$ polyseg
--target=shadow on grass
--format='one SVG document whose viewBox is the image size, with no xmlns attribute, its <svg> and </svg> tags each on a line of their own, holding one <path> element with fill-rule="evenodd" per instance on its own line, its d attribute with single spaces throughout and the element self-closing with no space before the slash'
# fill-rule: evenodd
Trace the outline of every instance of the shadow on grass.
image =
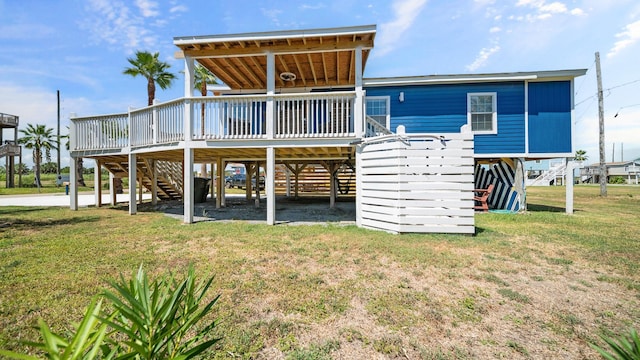
<svg viewBox="0 0 640 360">
<path fill-rule="evenodd" d="M 1 207 L 0 210 L 0 216 L 5 215 L 17 214 L 22 213 L 26 213 L 42 211 L 47 209 L 49 208 L 41 207 L 32 207 L 10 206 L 8 207 Z"/>
<path fill-rule="evenodd" d="M 0 220 L 0 232 L 10 228 L 13 230 L 42 230 L 48 227 L 53 227 L 63 225 L 71 225 L 96 222 L 100 220 L 100 216 L 78 216 L 74 217 L 58 219 L 6 219 Z"/>
<path fill-rule="evenodd" d="M 325 197 L 302 197 L 298 198 L 279 196 L 276 200 L 275 219 L 277 224 L 302 223 L 337 223 L 350 224 L 356 222 L 355 200 L 351 198 L 336 199 L 335 208 L 329 208 L 329 199 Z M 223 208 L 216 208 L 215 200 L 210 198 L 206 202 L 194 204 L 194 222 L 207 221 L 231 221 L 236 220 L 258 222 L 267 222 L 267 209 L 266 198 L 262 197 L 259 203 L 259 207 L 255 207 L 255 199 L 248 201 L 243 197 L 227 197 Z M 153 212 L 162 213 L 173 218 L 182 219 L 184 212 L 184 206 L 182 202 L 174 200 L 164 201 L 152 205 L 149 201 L 137 206 L 138 212 Z M 111 208 L 122 211 L 128 211 L 128 204 L 122 203 Z"/>
<path fill-rule="evenodd" d="M 534 212 L 565 212 L 566 208 L 562 207 L 558 207 L 545 205 L 535 204 L 527 204 L 527 211 Z M 577 212 L 581 210 L 575 209 L 574 208 L 574 212 Z"/>
</svg>

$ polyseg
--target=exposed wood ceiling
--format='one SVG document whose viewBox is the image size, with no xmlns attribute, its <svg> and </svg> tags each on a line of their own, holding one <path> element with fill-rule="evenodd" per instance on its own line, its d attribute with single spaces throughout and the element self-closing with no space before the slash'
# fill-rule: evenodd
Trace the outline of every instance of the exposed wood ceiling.
<svg viewBox="0 0 640 360">
<path fill-rule="evenodd" d="M 354 86 L 356 77 L 355 51 L 357 47 L 362 47 L 362 67 L 363 71 L 370 52 L 374 45 L 375 25 L 343 28 L 230 35 L 191 37 L 179 37 L 174 39 L 174 44 L 182 50 L 175 55 L 193 57 L 233 90 L 264 90 L 267 86 L 267 58 L 266 53 L 271 52 L 275 54 L 275 88 L 301 88 Z M 284 73 L 291 73 L 295 75 L 295 80 L 283 80 L 280 75 Z"/>
</svg>

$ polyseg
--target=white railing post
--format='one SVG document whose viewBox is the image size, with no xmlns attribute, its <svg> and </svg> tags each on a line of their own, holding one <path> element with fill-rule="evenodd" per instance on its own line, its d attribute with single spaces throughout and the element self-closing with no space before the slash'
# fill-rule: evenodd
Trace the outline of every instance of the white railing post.
<svg viewBox="0 0 640 360">
<path fill-rule="evenodd" d="M 275 130 L 275 110 L 274 98 L 275 90 L 275 55 L 271 52 L 267 52 L 267 88 L 266 111 L 266 131 L 267 139 L 274 139 Z"/>
<path fill-rule="evenodd" d="M 354 128 L 355 136 L 359 138 L 363 137 L 364 115 L 364 102 L 363 79 L 362 56 L 362 47 L 358 46 L 355 50 L 355 89 L 356 95 L 354 103 Z"/>
<path fill-rule="evenodd" d="M 133 146 L 135 142 L 135 136 L 136 132 L 134 130 L 133 122 L 131 113 L 133 109 L 133 107 L 129 106 L 128 109 L 127 114 L 129 133 L 129 140 L 128 138 L 129 143 L 129 147 Z"/>
<path fill-rule="evenodd" d="M 77 150 L 76 145 L 77 147 L 77 131 L 76 129 L 77 125 L 76 121 L 74 121 L 76 117 L 76 113 L 70 113 L 70 117 L 69 138 L 69 150 L 72 151 Z"/>
<path fill-rule="evenodd" d="M 158 100 L 154 98 L 153 102 L 152 115 L 151 121 L 152 121 L 151 127 L 152 135 L 152 143 L 157 145 L 158 141 L 157 136 L 158 128 L 157 124 L 158 118 L 157 108 Z"/>
</svg>

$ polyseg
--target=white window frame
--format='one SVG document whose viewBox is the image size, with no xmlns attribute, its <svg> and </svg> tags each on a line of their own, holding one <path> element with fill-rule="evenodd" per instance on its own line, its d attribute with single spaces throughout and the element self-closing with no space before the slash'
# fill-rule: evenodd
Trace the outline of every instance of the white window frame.
<svg viewBox="0 0 640 360">
<path fill-rule="evenodd" d="M 385 127 L 386 129 L 390 129 L 390 96 L 365 96 L 365 114 L 366 110 L 367 100 L 384 100 L 386 103 L 386 114 Z M 380 115 L 375 115 L 378 116 Z"/>
<path fill-rule="evenodd" d="M 478 93 L 467 93 L 467 123 L 472 130 L 472 122 L 471 103 L 471 98 L 475 96 L 492 96 L 492 130 L 477 130 L 472 132 L 476 134 L 498 134 L 497 113 L 497 92 L 480 92 Z"/>
</svg>

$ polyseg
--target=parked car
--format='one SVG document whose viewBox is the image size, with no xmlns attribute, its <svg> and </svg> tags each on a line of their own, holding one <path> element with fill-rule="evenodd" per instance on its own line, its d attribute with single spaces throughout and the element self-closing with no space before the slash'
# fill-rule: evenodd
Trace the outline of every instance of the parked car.
<svg viewBox="0 0 640 360">
<path fill-rule="evenodd" d="M 230 188 L 236 187 L 240 189 L 245 188 L 246 182 L 246 174 L 235 174 L 225 178 L 225 187 Z M 261 190 L 264 189 L 265 184 L 265 180 L 263 176 L 260 176 L 259 187 Z M 256 184 L 255 176 L 252 180 L 252 187 L 255 188 Z"/>
</svg>

